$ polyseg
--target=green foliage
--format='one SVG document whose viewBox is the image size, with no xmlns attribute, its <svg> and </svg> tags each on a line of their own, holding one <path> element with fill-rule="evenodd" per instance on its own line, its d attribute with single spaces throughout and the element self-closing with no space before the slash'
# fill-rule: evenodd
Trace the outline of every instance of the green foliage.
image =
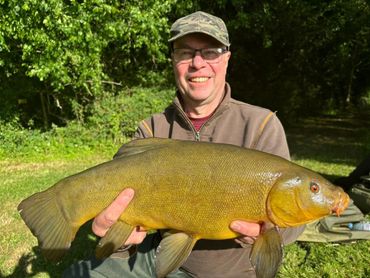
<svg viewBox="0 0 370 278">
<path fill-rule="evenodd" d="M 167 17 L 175 0 L 162 1 L 158 0 L 141 1 L 135 0 L 128 1 L 106 0 L 82 1 L 44 0 L 39 1 L 31 0 L 19 1 L 0 1 L 0 102 L 6 101 L 9 94 L 3 92 L 10 92 L 14 95 L 8 106 L 17 108 L 25 117 L 23 124 L 27 124 L 30 115 L 23 114 L 24 107 L 17 107 L 17 100 L 25 98 L 29 102 L 42 93 L 44 103 L 39 102 L 32 107 L 38 123 L 43 122 L 50 126 L 51 122 L 64 123 L 70 119 L 84 117 L 75 113 L 78 106 L 84 107 L 92 103 L 95 97 L 115 84 L 138 85 L 157 84 L 165 79 L 169 63 L 167 56 L 168 50 L 166 41 L 169 23 Z M 13 86 L 20 80 L 26 85 L 31 80 L 36 80 L 40 83 L 30 91 L 27 86 Z M 1 118 L 8 117 L 0 112 Z"/>
<path fill-rule="evenodd" d="M 230 62 L 228 79 L 232 86 L 234 97 L 279 111 L 280 116 L 288 117 L 327 112 L 334 114 L 348 107 L 365 108 L 362 104 L 366 99 L 370 86 L 369 76 L 370 72 L 370 9 L 369 2 L 365 0 L 301 1 L 262 1 L 219 0 L 215 1 L 153 0 L 143 1 L 135 0 L 121 1 L 115 0 L 73 1 L 53 0 L 21 0 L 0 1 L 0 101 L 4 107 L 0 112 L 0 119 L 9 120 L 14 116 L 19 118 L 24 127 L 32 120 L 34 127 L 50 128 L 54 124 L 64 126 L 71 120 L 86 121 L 91 107 L 107 93 L 114 94 L 119 88 L 168 86 L 172 78 L 167 43 L 170 24 L 179 17 L 197 10 L 210 12 L 224 19 L 228 27 L 232 45 L 232 58 Z"/>
<path fill-rule="evenodd" d="M 97 150 L 103 153 L 110 152 L 113 154 L 118 145 L 108 140 L 104 140 L 95 137 L 96 131 L 90 130 L 75 122 L 70 122 L 68 126 L 64 127 L 53 126 L 49 131 L 43 132 L 38 129 L 26 129 L 15 121 L 7 123 L 0 122 L 0 160 L 7 160 L 10 158 L 18 158 L 25 161 L 35 159 L 36 157 L 40 160 L 48 160 L 62 158 L 67 158 L 71 159 L 83 155 L 91 154 Z"/>
<path fill-rule="evenodd" d="M 87 120 L 87 124 L 88 128 L 98 130 L 97 136 L 101 136 L 107 137 L 116 142 L 120 142 L 122 137 L 127 138 L 132 137 L 140 121 L 148 117 L 152 114 L 164 110 L 165 107 L 169 105 L 173 98 L 175 90 L 174 89 L 152 88 L 131 88 L 120 91 L 116 94 L 103 93 L 93 104 L 90 109 L 90 115 Z"/>
<path fill-rule="evenodd" d="M 155 0 L 147 1 L 109 1 L 99 0 L 82 2 L 78 1 L 44 0 L 39 1 L 27 0 L 22 2 L 16 1 L 8 1 L 1 6 L 2 13 L 1 24 L 1 48 L 11 56 L 14 52 L 18 52 L 22 62 L 18 61 L 6 65 L 6 59 L 2 58 L 2 65 L 6 67 L 8 76 L 20 70 L 20 65 L 24 68 L 27 76 L 36 77 L 42 81 L 47 81 L 54 90 L 63 90 L 67 86 L 80 89 L 87 82 L 92 89 L 99 90 L 102 80 L 109 77 L 103 70 L 105 62 L 101 60 L 103 53 L 113 46 L 121 53 L 120 61 L 116 61 L 115 66 L 121 65 L 128 70 L 140 52 L 143 56 L 141 61 L 149 60 L 148 64 L 158 64 L 166 62 L 165 54 L 166 50 L 163 40 L 167 25 L 167 20 L 164 15 L 169 12 L 172 2 Z"/>
<path fill-rule="evenodd" d="M 5 122 L 0 120 L 0 159 L 6 159 L 10 157 L 18 157 L 24 159 L 31 159 L 36 157 L 48 160 L 52 158 L 69 156 L 68 157 L 72 158 L 79 156 L 83 153 L 90 154 L 98 149 L 103 153 L 108 152 L 114 153 L 118 146 L 133 136 L 139 122 L 143 119 L 154 113 L 162 111 L 172 100 L 175 92 L 173 89 L 153 88 L 142 88 L 138 87 L 120 91 L 115 94 L 104 92 L 95 100 L 91 106 L 87 107 L 88 115 L 83 125 L 80 121 L 70 121 L 66 126 L 60 127 L 53 125 L 48 131 L 42 131 L 33 127 L 31 122 L 29 123 L 30 127 L 26 129 L 22 126 L 18 117 L 14 117 L 11 121 Z M 76 110 L 81 109 L 77 107 Z"/>
</svg>

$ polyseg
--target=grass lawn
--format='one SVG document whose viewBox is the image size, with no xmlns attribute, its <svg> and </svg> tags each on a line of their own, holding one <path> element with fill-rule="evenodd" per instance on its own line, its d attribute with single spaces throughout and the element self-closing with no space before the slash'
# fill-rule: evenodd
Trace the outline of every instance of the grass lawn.
<svg viewBox="0 0 370 278">
<path fill-rule="evenodd" d="M 1 162 L 0 167 L 0 202 L 2 206 L 0 220 L 0 225 L 2 232 L 0 235 L 0 277 L 60 277 L 61 271 L 72 262 L 73 259 L 82 258 L 89 255 L 90 252 L 95 239 L 92 235 L 86 235 L 85 238 L 80 238 L 75 242 L 85 247 L 83 250 L 75 250 L 73 247 L 72 253 L 62 263 L 55 265 L 43 260 L 37 247 L 37 241 L 24 224 L 19 215 L 16 208 L 20 201 L 31 194 L 45 189 L 64 177 L 80 171 L 91 166 L 108 159 L 108 157 L 100 156 L 102 157 L 89 157 L 88 159 L 67 161 L 54 161 L 38 163 L 23 163 L 15 161 L 9 161 Z M 88 229 L 86 224 L 85 233 Z M 91 248 L 85 248 L 90 245 Z"/>
<path fill-rule="evenodd" d="M 90 232 L 89 223 L 85 225 L 79 234 L 66 258 L 60 264 L 54 264 L 44 261 L 37 247 L 37 241 L 21 220 L 16 208 L 20 201 L 33 193 L 47 188 L 62 178 L 109 159 L 114 153 L 106 153 L 98 155 L 70 159 L 24 162 L 16 158 L 10 158 L 0 162 L 0 201 L 1 205 L 0 226 L 0 277 L 60 277 L 63 270 L 75 260 L 85 258 L 93 254 L 96 239 Z M 287 128 L 287 134 L 293 160 L 298 163 L 321 173 L 331 179 L 349 174 L 365 155 L 370 153 L 369 134 L 366 129 L 370 124 L 370 118 L 336 117 L 324 117 L 322 118 L 311 118 Z M 354 243 L 331 244 L 325 243 L 296 243 L 285 247 L 285 258 L 278 277 L 370 277 L 370 241 L 359 241 Z"/>
</svg>

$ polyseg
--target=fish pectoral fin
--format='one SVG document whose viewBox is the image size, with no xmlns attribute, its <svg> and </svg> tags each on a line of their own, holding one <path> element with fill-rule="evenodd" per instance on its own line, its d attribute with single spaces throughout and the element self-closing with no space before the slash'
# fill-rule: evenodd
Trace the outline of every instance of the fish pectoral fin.
<svg viewBox="0 0 370 278">
<path fill-rule="evenodd" d="M 114 224 L 113 224 L 104 237 L 102 237 L 98 244 L 97 248 L 95 253 L 97 258 L 102 259 L 107 257 L 124 244 L 132 232 L 136 228 L 120 220 L 119 220 Z"/>
<path fill-rule="evenodd" d="M 183 232 L 179 232 L 171 231 L 170 233 L 166 233 L 166 236 L 162 240 L 157 248 L 156 255 L 156 274 L 158 278 L 164 277 L 168 274 L 182 265 L 189 255 L 198 239 L 194 238 Z"/>
<path fill-rule="evenodd" d="M 276 227 L 267 230 L 258 237 L 253 245 L 250 257 L 251 262 L 255 269 L 258 278 L 271 278 L 275 277 L 282 260 L 283 255 L 282 240 L 280 235 L 278 232 Z"/>
</svg>

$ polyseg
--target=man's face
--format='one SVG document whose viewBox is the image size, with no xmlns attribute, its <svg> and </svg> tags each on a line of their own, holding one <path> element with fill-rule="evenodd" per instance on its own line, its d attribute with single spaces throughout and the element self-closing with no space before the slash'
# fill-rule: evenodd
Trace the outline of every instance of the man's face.
<svg viewBox="0 0 370 278">
<path fill-rule="evenodd" d="M 177 62 L 173 60 L 174 73 L 177 85 L 186 105 L 206 105 L 210 103 L 220 102 L 223 96 L 227 69 L 230 52 L 223 53 L 217 62 L 218 63 L 209 63 L 203 59 L 198 51 L 191 61 L 181 61 Z M 200 33 L 193 33 L 180 38 L 174 42 L 173 49 L 180 48 L 200 49 L 209 48 L 222 47 L 223 45 L 211 37 Z"/>
</svg>

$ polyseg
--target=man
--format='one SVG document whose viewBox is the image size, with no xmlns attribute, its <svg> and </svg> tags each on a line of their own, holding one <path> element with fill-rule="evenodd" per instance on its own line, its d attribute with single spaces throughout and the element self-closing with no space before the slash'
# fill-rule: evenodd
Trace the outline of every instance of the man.
<svg viewBox="0 0 370 278">
<path fill-rule="evenodd" d="M 260 150 L 278 155 L 289 159 L 289 152 L 283 127 L 275 114 L 265 109 L 240 102 L 231 98 L 231 89 L 226 80 L 227 67 L 231 54 L 229 48 L 230 44 L 226 27 L 221 19 L 203 12 L 196 12 L 178 20 L 171 26 L 171 55 L 178 92 L 174 102 L 163 113 L 157 114 L 141 122 L 135 136 L 136 138 L 157 137 L 187 140 L 210 141 L 216 143 L 226 143 Z M 219 241 L 201 240 L 197 243 L 189 257 L 181 268 L 166 277 L 254 277 L 255 273 L 249 261 L 251 245 L 260 232 L 260 224 L 235 221 L 229 225 L 235 231 L 245 235 L 235 240 L 223 240 Z M 138 227 L 131 235 L 120 252 L 114 254 L 103 262 L 83 262 L 74 266 L 66 272 L 64 276 L 117 277 L 154 277 L 154 261 L 155 251 L 160 239 L 160 233 L 148 235 Z M 92 231 L 99 236 L 104 236 L 108 229 L 117 219 L 134 195 L 133 191 L 129 189 L 121 193 L 113 203 L 94 219 Z M 295 229 L 286 229 L 281 232 L 285 244 L 294 241 L 302 231 L 302 227 Z M 137 254 L 129 258 L 128 254 L 130 245 L 140 243 Z"/>
</svg>

